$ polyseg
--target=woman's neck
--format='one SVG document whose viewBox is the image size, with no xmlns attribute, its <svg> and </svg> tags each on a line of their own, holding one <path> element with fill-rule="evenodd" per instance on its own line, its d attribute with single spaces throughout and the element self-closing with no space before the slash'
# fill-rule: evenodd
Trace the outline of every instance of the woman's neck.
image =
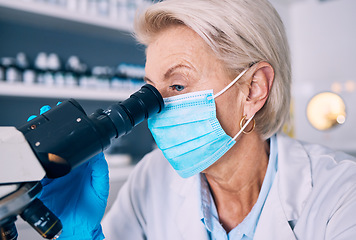
<svg viewBox="0 0 356 240">
<path fill-rule="evenodd" d="M 241 223 L 251 210 L 258 198 L 259 194 L 265 175 L 267 169 L 269 153 L 269 146 L 268 142 L 261 139 L 257 133 L 254 132 L 248 135 L 243 135 L 237 142 L 225 155 L 214 164 L 204 171 L 211 190 L 218 213 L 220 222 L 226 231 L 228 232 Z"/>
</svg>

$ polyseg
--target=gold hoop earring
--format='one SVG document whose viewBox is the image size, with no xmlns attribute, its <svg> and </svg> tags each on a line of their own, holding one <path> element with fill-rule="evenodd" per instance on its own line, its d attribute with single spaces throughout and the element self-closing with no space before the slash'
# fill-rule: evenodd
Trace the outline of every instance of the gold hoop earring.
<svg viewBox="0 0 356 240">
<path fill-rule="evenodd" d="M 248 134 L 252 132 L 254 129 L 256 124 L 255 123 L 255 119 L 251 120 L 253 121 L 253 125 L 251 129 L 248 131 L 243 131 L 245 130 L 241 131 L 245 134 Z M 246 123 L 246 117 L 248 116 L 244 115 L 240 122 L 240 128 L 242 129 L 244 124 Z"/>
</svg>

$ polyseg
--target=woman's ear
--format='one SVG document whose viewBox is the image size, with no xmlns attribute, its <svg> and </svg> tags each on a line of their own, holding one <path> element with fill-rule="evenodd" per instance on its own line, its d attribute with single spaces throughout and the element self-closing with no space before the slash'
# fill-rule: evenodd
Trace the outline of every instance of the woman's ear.
<svg viewBox="0 0 356 240">
<path fill-rule="evenodd" d="M 250 68 L 253 69 L 252 76 L 249 82 L 249 91 L 248 96 L 246 100 L 245 106 L 244 113 L 249 118 L 261 109 L 265 103 L 270 93 L 270 89 L 271 89 L 274 78 L 274 69 L 269 63 L 265 62 L 260 62 Z"/>
</svg>

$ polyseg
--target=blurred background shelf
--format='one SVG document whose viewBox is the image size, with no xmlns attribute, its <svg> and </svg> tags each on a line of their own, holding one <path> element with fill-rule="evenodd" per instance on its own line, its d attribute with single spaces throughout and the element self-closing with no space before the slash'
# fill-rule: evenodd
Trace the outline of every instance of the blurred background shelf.
<svg viewBox="0 0 356 240">
<path fill-rule="evenodd" d="M 60 7 L 42 2 L 21 0 L 0 0 L 0 19 L 20 23 L 24 23 L 29 25 L 53 28 L 60 30 L 64 30 L 72 32 L 77 32 L 83 34 L 93 35 L 110 38 L 121 39 L 128 41 L 132 40 L 131 33 L 133 28 L 132 23 L 120 20 L 116 15 L 100 16 L 72 9 L 68 9 L 68 7 Z M 78 5 L 80 1 L 73 1 L 70 1 Z M 111 4 L 116 3 L 115 1 L 107 1 Z M 110 4 L 108 7 L 113 8 Z"/>
<path fill-rule="evenodd" d="M 127 15 L 123 17 L 118 12 L 116 18 L 110 15 L 104 16 L 87 12 L 83 12 L 79 9 L 71 10 L 66 7 L 60 7 L 43 1 L 25 0 L 0 0 L 0 57 L 14 56 L 19 52 L 25 52 L 30 59 L 34 59 L 39 52 L 54 53 L 58 53 L 64 60 L 73 54 L 81 57 L 89 66 L 101 65 L 114 66 L 120 63 L 144 64 L 145 60 L 144 47 L 138 44 L 132 35 L 133 21 Z M 66 4 L 84 2 L 89 0 L 68 0 Z M 113 1 L 116 5 L 120 0 L 107 0 L 111 5 Z M 145 0 L 137 0 L 137 2 L 141 1 L 150 2 Z M 113 8 L 109 5 L 110 12 Z"/>
<path fill-rule="evenodd" d="M 102 89 L 86 89 L 79 87 L 50 86 L 38 85 L 26 85 L 22 83 L 0 83 L 0 96 L 23 97 L 45 98 L 64 99 L 75 98 L 73 99 L 88 100 L 111 101 L 120 101 L 124 100 L 130 96 L 135 90 Z"/>
</svg>

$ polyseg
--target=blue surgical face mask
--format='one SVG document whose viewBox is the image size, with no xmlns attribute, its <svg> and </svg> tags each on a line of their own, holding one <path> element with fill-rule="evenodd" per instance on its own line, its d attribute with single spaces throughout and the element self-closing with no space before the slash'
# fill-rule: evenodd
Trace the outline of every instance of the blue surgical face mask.
<svg viewBox="0 0 356 240">
<path fill-rule="evenodd" d="M 159 148 L 163 153 L 165 157 L 181 177 L 186 178 L 194 175 L 204 170 L 210 166 L 228 151 L 235 143 L 237 138 L 253 118 L 253 116 L 247 121 L 239 132 L 232 138 L 225 133 L 220 124 L 216 116 L 216 110 L 214 98 L 218 97 L 234 84 L 248 70 L 246 69 L 227 86 L 214 96 L 213 90 L 209 90 L 189 93 L 167 98 L 164 99 L 165 107 L 162 112 L 148 119 L 148 126 Z"/>
</svg>

